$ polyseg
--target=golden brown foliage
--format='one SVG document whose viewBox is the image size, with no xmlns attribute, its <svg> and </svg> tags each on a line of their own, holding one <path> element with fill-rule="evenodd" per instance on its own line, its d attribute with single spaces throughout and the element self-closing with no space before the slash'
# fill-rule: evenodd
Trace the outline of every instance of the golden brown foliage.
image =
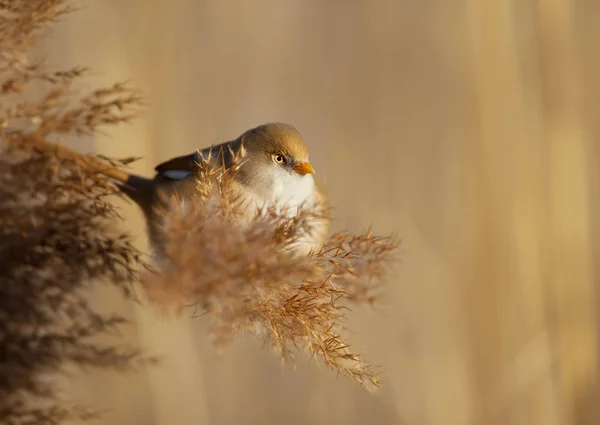
<svg viewBox="0 0 600 425">
<path fill-rule="evenodd" d="M 110 282 L 127 294 L 139 268 L 140 258 L 127 236 L 114 230 L 116 212 L 105 199 L 115 191 L 97 171 L 112 167 L 107 161 L 64 155 L 63 150 L 49 142 L 63 136 L 91 134 L 102 124 L 115 124 L 129 119 L 128 107 L 138 103 L 137 96 L 118 85 L 105 91 L 97 91 L 79 100 L 74 108 L 67 107 L 73 100 L 69 93 L 72 83 L 84 73 L 82 69 L 53 72 L 28 62 L 28 54 L 38 30 L 69 9 L 60 1 L 0 1 L 0 422 L 14 424 L 56 424 L 72 418 L 86 419 L 95 417 L 92 411 L 60 400 L 51 376 L 62 371 L 67 364 L 126 370 L 146 360 L 134 349 L 126 346 L 107 346 L 95 342 L 95 336 L 115 332 L 125 321 L 122 317 L 98 314 L 87 302 L 86 290 L 97 282 Z"/>
<path fill-rule="evenodd" d="M 340 336 L 348 302 L 374 302 L 385 267 L 394 256 L 398 243 L 394 238 L 374 236 L 369 232 L 359 235 L 340 233 L 330 236 L 324 247 L 307 255 L 294 249 L 297 244 L 324 212 L 301 208 L 299 214 L 291 216 L 272 207 L 260 210 L 249 220 L 244 221 L 245 207 L 230 185 L 240 158 L 229 170 L 205 164 L 200 168 L 197 183 L 198 197 L 184 203 L 175 196 L 163 211 L 168 236 L 158 256 L 161 272 L 145 280 L 152 299 L 164 305 L 174 305 L 179 309 L 192 303 L 205 309 L 214 318 L 213 335 L 217 344 L 226 343 L 239 331 L 250 331 L 281 352 L 284 359 L 293 359 L 293 348 L 305 348 L 313 356 L 319 356 L 328 366 L 354 379 L 371 391 L 379 386 L 379 381 L 371 366 L 365 363 Z"/>
<path fill-rule="evenodd" d="M 8 423 L 57 423 L 67 417 L 90 413 L 79 408 L 67 409 L 64 404 L 53 404 L 56 389 L 47 378 L 51 374 L 59 372 L 68 364 L 125 370 L 141 360 L 136 350 L 126 347 L 99 345 L 93 341 L 97 335 L 115 332 L 125 321 L 122 317 L 97 314 L 88 303 L 85 294 L 90 285 L 102 281 L 110 282 L 128 293 L 130 282 L 134 279 L 139 261 L 137 252 L 131 245 L 127 236 L 113 232 L 114 209 L 102 199 L 111 192 L 98 185 L 73 161 L 58 159 L 51 154 L 4 146 L 0 154 L 0 322 L 0 421 Z"/>
</svg>

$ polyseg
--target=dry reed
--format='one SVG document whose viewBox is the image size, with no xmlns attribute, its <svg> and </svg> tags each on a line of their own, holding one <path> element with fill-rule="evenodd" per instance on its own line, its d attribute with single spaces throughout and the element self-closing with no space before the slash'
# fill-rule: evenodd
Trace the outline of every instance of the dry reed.
<svg viewBox="0 0 600 425">
<path fill-rule="evenodd" d="M 372 390 L 379 386 L 377 375 L 341 337 L 347 307 L 350 302 L 375 303 L 386 266 L 394 257 L 398 243 L 395 238 L 373 236 L 369 230 L 362 234 L 338 233 L 331 235 L 322 248 L 305 255 L 294 248 L 313 229 L 313 225 L 328 212 L 305 208 L 292 217 L 273 207 L 261 209 L 249 221 L 244 221 L 245 205 L 237 196 L 231 185 L 241 158 L 228 169 L 206 163 L 200 165 L 197 183 L 198 196 L 184 203 L 174 196 L 161 211 L 167 236 L 159 253 L 160 272 L 144 279 L 151 298 L 162 305 L 173 305 L 180 309 L 190 304 L 201 307 L 214 318 L 212 333 L 217 344 L 224 344 L 240 331 L 249 331 L 277 349 L 285 359 L 293 359 L 294 348 L 304 348 L 313 356 L 318 356 L 329 366 Z"/>
<path fill-rule="evenodd" d="M 130 119 L 129 108 L 139 103 L 136 95 L 119 86 L 93 93 L 77 101 L 68 93 L 73 83 L 86 72 L 80 68 L 55 72 L 46 70 L 41 64 L 31 64 L 29 57 L 41 30 L 54 19 L 70 10 L 63 1 L 0 1 L 0 424 L 58 424 L 70 419 L 89 419 L 96 416 L 94 411 L 62 401 L 53 377 L 69 365 L 126 370 L 146 361 L 136 349 L 127 346 L 99 344 L 96 336 L 115 333 L 125 322 L 123 317 L 99 314 L 87 303 L 87 290 L 98 282 L 110 282 L 127 294 L 141 264 L 139 253 L 131 244 L 127 235 L 115 231 L 116 210 L 105 199 L 115 191 L 105 178 L 75 157 L 60 155 L 60 148 L 50 142 L 64 137 L 91 134 L 102 124 L 116 124 Z M 94 159 L 97 169 L 111 167 L 108 162 Z"/>
</svg>

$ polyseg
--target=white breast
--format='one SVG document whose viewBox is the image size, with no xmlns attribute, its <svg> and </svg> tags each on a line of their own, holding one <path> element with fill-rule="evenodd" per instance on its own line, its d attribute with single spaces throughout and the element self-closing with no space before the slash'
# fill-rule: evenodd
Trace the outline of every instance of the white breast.
<svg viewBox="0 0 600 425">
<path fill-rule="evenodd" d="M 272 199 L 275 203 L 277 205 L 282 207 L 286 205 L 296 210 L 298 206 L 311 200 L 315 189 L 314 180 L 311 175 L 300 176 L 287 174 L 283 178 L 277 179 L 273 188 Z"/>
<path fill-rule="evenodd" d="M 315 188 L 315 184 L 312 175 L 300 175 L 295 173 L 291 173 L 283 169 L 274 168 L 272 174 L 263 174 L 259 176 L 254 176 L 252 183 L 253 189 L 252 189 L 254 200 L 257 206 L 274 205 L 280 207 L 288 206 L 291 214 L 296 214 L 297 207 L 302 204 L 313 199 Z"/>
</svg>

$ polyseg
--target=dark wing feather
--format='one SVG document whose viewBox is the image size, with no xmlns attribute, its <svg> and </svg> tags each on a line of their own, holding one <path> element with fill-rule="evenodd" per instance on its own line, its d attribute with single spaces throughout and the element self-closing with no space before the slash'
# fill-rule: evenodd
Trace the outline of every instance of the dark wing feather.
<svg viewBox="0 0 600 425">
<path fill-rule="evenodd" d="M 197 168 L 197 163 L 199 160 L 197 151 L 195 153 L 177 157 L 171 159 L 160 164 L 155 167 L 155 172 L 162 173 L 166 171 L 174 170 L 181 171 L 192 171 Z"/>
<path fill-rule="evenodd" d="M 239 140 L 235 140 L 221 144 L 209 147 L 187 155 L 176 157 L 160 164 L 155 167 L 155 171 L 160 175 L 173 180 L 179 180 L 185 178 L 192 172 L 196 171 L 199 164 L 202 164 L 203 160 L 209 162 L 217 161 L 224 162 L 226 169 L 232 164 L 234 155 L 239 146 Z"/>
</svg>

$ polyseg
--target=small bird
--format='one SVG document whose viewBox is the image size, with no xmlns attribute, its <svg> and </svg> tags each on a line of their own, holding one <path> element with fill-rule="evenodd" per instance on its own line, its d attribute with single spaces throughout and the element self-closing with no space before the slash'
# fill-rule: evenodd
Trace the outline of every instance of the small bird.
<svg viewBox="0 0 600 425">
<path fill-rule="evenodd" d="M 165 195 L 177 195 L 182 202 L 197 195 L 196 180 L 200 166 L 216 159 L 228 169 L 232 164 L 237 154 L 243 151 L 243 161 L 234 175 L 233 182 L 239 194 L 247 202 L 248 214 L 253 215 L 257 208 L 265 206 L 285 207 L 288 214 L 295 214 L 301 205 L 316 208 L 321 212 L 328 212 L 327 198 L 321 186 L 314 178 L 315 171 L 309 160 L 309 151 L 304 138 L 296 128 L 288 124 L 280 123 L 268 123 L 248 130 L 234 140 L 209 147 L 187 155 L 177 157 L 162 163 L 155 167 L 156 175 L 151 179 L 132 174 L 128 175 L 127 182 L 120 184 L 120 190 L 140 206 L 146 217 L 150 240 L 152 245 L 160 244 L 165 231 L 155 210 L 165 200 Z M 308 252 L 311 248 L 319 249 L 325 241 L 329 228 L 329 219 L 323 214 L 315 224 L 308 239 L 304 239 L 299 251 Z"/>
</svg>

